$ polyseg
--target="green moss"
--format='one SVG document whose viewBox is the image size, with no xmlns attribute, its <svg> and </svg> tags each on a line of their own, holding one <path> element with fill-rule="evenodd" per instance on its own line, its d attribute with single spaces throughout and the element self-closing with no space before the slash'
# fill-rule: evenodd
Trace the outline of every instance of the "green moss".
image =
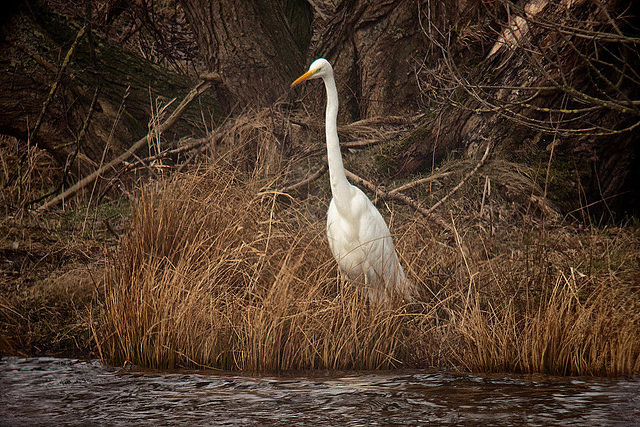
<svg viewBox="0 0 640 427">
<path fill-rule="evenodd" d="M 549 158 L 552 152 L 539 149 L 529 152 L 528 164 L 539 171 L 536 177 L 537 184 L 542 188 L 546 188 L 547 192 L 547 198 L 559 207 L 562 212 L 570 212 L 580 208 L 581 204 L 580 185 L 579 180 L 589 179 L 590 173 L 590 168 L 586 165 L 578 165 L 575 157 L 568 154 L 557 151 L 553 153 L 553 157 L 549 163 Z M 578 178 L 578 168 L 580 171 L 580 178 Z"/>
<path fill-rule="evenodd" d="M 382 175 L 387 177 L 395 175 L 401 166 L 401 161 L 407 149 L 417 143 L 421 143 L 429 138 L 430 131 L 428 126 L 425 125 L 415 130 L 400 140 L 381 145 L 377 149 L 373 157 L 373 163 L 378 172 Z"/>
<path fill-rule="evenodd" d="M 115 100 L 123 100 L 124 104 L 123 116 L 128 129 L 138 139 L 147 133 L 147 124 L 151 115 L 150 90 L 152 98 L 159 97 L 169 100 L 175 98 L 182 99 L 197 83 L 191 78 L 179 75 L 163 68 L 132 52 L 126 51 L 120 45 L 103 38 L 97 33 L 92 33 L 93 46 L 86 35 L 79 43 L 73 57 L 68 72 L 87 88 L 101 87 L 102 99 Z M 21 21 L 21 25 L 33 26 L 34 30 L 21 31 L 21 34 L 44 34 L 36 40 L 31 36 L 22 42 L 37 52 L 47 51 L 58 56 L 61 49 L 65 52 L 76 37 L 79 27 L 63 16 L 42 10 L 32 15 L 37 21 L 34 26 L 32 21 L 26 18 Z M 207 117 L 211 117 L 215 123 L 220 119 L 222 112 L 213 90 L 200 96 L 200 101 L 183 113 L 183 118 L 172 128 L 172 132 L 183 135 L 193 133 L 193 123 L 201 121 L 200 109 L 204 109 Z M 58 63 L 57 56 L 50 58 L 52 63 Z"/>
</svg>

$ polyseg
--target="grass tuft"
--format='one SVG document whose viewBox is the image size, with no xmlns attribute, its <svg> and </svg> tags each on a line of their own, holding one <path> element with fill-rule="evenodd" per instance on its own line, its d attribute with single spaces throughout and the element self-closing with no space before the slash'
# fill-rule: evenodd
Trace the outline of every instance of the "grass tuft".
<svg viewBox="0 0 640 427">
<path fill-rule="evenodd" d="M 241 181 L 218 167 L 201 175 L 187 175 L 174 179 L 159 191 L 147 188 L 135 204 L 130 231 L 124 239 L 111 271 L 106 280 L 102 350 L 114 364 L 130 363 L 155 367 L 193 366 L 260 371 L 295 369 L 377 369 L 403 365 L 405 347 L 402 310 L 368 309 L 366 301 L 354 286 L 342 282 L 326 245 L 323 224 L 309 223 L 294 205 L 281 209 L 274 194 L 259 195 L 259 183 L 253 180 Z"/>
<path fill-rule="evenodd" d="M 261 179 L 214 165 L 206 170 L 177 175 L 165 183 L 147 187 L 134 203 L 129 231 L 123 239 L 104 282 L 104 305 L 99 330 L 100 352 L 116 366 L 128 363 L 157 368 L 184 366 L 255 371 L 313 369 L 385 369 L 401 367 L 449 366 L 473 371 L 543 373 L 566 375 L 612 375 L 640 373 L 640 314 L 637 283 L 639 234 L 631 228 L 620 231 L 601 229 L 578 230 L 538 220 L 528 212 L 508 212 L 509 203 L 494 199 L 491 215 L 473 215 L 473 199 L 452 201 L 465 206 L 452 221 L 454 233 L 433 229 L 428 222 L 397 210 L 392 217 L 402 261 L 421 292 L 418 303 L 390 308 L 371 307 L 356 285 L 341 279 L 327 246 L 323 221 L 308 213 L 324 208 L 317 198 L 299 201 L 265 190 Z M 527 224 L 514 227 L 514 220 Z"/>
</svg>

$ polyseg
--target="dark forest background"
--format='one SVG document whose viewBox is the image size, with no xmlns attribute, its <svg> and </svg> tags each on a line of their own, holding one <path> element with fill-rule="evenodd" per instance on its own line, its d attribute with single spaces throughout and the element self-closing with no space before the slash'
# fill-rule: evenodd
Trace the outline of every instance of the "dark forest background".
<svg viewBox="0 0 640 427">
<path fill-rule="evenodd" d="M 288 85 L 318 56 L 333 62 L 341 100 L 341 124 L 392 116 L 410 120 L 412 128 L 386 154 L 380 179 L 410 179 L 433 171 L 451 157 L 467 158 L 491 143 L 491 155 L 551 173 L 543 194 L 560 213 L 616 222 L 638 213 L 640 100 L 639 19 L 633 3 L 622 1 L 578 0 L 483 1 L 479 0 L 423 1 L 304 1 L 300 0 L 246 1 L 85 1 L 19 1 L 3 12 L 0 72 L 0 131 L 4 152 L 2 187 L 18 189 L 21 197 L 4 196 L 5 213 L 36 208 L 129 149 L 148 133 L 152 122 L 167 116 L 200 80 L 208 83 L 175 124 L 157 137 L 155 153 L 138 149 L 136 156 L 146 157 L 182 147 L 188 138 L 204 138 L 224 121 L 261 108 L 299 108 L 299 92 L 291 92 Z M 37 149 L 49 158 L 47 187 L 32 191 L 28 184 L 35 170 L 27 166 Z M 311 91 L 304 102 L 319 122 L 322 112 L 322 91 Z M 121 163 L 99 175 L 98 185 L 114 188 L 113 173 L 126 182 Z M 290 144 L 286 131 L 271 148 L 286 158 Z M 190 151 L 186 149 L 172 157 L 175 164 L 184 161 Z"/>
</svg>

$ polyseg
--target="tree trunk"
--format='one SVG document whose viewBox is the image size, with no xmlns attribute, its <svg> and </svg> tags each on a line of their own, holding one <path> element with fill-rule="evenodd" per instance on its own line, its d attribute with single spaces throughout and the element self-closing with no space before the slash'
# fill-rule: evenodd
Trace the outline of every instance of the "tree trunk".
<svg viewBox="0 0 640 427">
<path fill-rule="evenodd" d="M 325 1 L 313 2 L 317 17 L 312 26 L 313 9 L 305 0 L 265 0 L 229 1 L 181 0 L 206 65 L 220 74 L 225 84 L 218 97 L 230 104 L 268 106 L 288 92 L 291 81 L 303 72 L 314 57 L 325 57 L 333 63 L 341 102 L 341 121 L 425 111 L 431 120 L 400 144 L 395 171 L 407 174 L 428 172 L 453 153 L 468 155 L 490 140 L 495 154 L 536 168 L 551 165 L 556 181 L 549 185 L 550 194 L 567 212 L 588 204 L 605 211 L 640 213 L 639 148 L 635 138 L 640 124 L 640 70 L 638 19 L 626 13 L 627 2 L 615 0 L 528 0 L 519 5 L 507 0 L 401 1 L 342 0 L 334 10 Z M 111 157 L 146 132 L 150 113 L 149 88 L 169 99 L 185 94 L 193 82 L 177 78 L 95 36 L 93 45 L 86 36 L 81 39 L 66 73 L 62 73 L 59 91 L 43 116 L 42 107 L 78 29 L 56 16 L 39 13 L 33 16 L 23 12 L 3 26 L 2 50 L 7 53 L 0 61 L 0 131 L 37 143 L 54 154 L 62 165 L 74 151 L 76 137 L 84 122 L 95 89 L 102 83 L 100 96 L 81 151 L 84 156 L 83 170 L 94 168 L 104 153 Z M 193 127 L 187 119 L 175 134 L 189 133 Z M 44 119 L 35 138 L 29 136 L 41 114 Z M 204 115 L 219 116 L 221 109 L 213 108 Z M 317 31 L 309 50 L 312 27 Z M 321 100 L 311 104 L 323 107 Z"/>
<path fill-rule="evenodd" d="M 290 83 L 304 70 L 306 49 L 310 39 L 311 9 L 308 3 L 302 0 L 278 0 L 274 1 L 256 0 L 237 1 L 229 0 L 210 1 L 202 0 L 180 0 L 187 18 L 193 29 L 204 61 L 211 71 L 215 71 L 222 76 L 226 88 L 231 94 L 233 100 L 244 106 L 248 105 L 261 106 L 269 105 L 289 90 Z"/>
<path fill-rule="evenodd" d="M 527 162 L 535 167 L 551 165 L 554 181 L 547 189 L 566 212 L 593 203 L 607 210 L 636 211 L 639 193 L 638 176 L 639 149 L 634 136 L 640 114 L 638 38 L 626 30 L 639 27 L 625 15 L 626 2 L 586 0 L 571 1 L 529 0 L 520 5 L 507 1 L 456 0 L 451 2 L 342 0 L 334 10 L 316 16 L 316 42 L 312 58 L 305 58 L 305 43 L 294 36 L 291 21 L 307 26 L 307 9 L 297 14 L 282 13 L 298 2 L 210 2 L 182 0 L 204 55 L 211 68 L 220 73 L 239 102 L 272 103 L 313 58 L 322 56 L 333 62 L 341 103 L 341 121 L 349 121 L 377 116 L 407 114 L 427 108 L 433 120 L 406 139 L 398 156 L 396 171 L 407 174 L 428 172 L 452 152 L 469 154 L 489 140 L 506 159 Z"/>
<path fill-rule="evenodd" d="M 75 160 L 70 171 L 78 178 L 95 170 L 101 162 L 107 162 L 121 153 L 147 133 L 150 120 L 154 112 L 174 98 L 179 98 L 167 110 L 171 111 L 196 82 L 166 71 L 87 30 L 69 55 L 70 61 L 64 71 L 62 65 L 80 29 L 65 18 L 40 8 L 34 2 L 31 7 L 18 9 L 3 25 L 0 47 L 3 53 L 0 63 L 0 134 L 10 135 L 24 141 L 25 153 L 27 141 L 48 151 L 63 168 L 69 160 Z M 214 120 L 223 113 L 214 95 L 203 95 L 199 108 L 192 108 L 174 128 L 163 136 L 160 146 L 179 137 L 194 134 L 205 125 L 195 126 L 204 116 Z M 99 92 L 84 136 L 79 138 L 96 91 Z M 44 109 L 45 101 L 53 93 L 53 97 Z M 34 130 L 38 121 L 42 122 L 34 136 Z M 51 89 L 54 84 L 58 87 L 54 94 Z"/>
<path fill-rule="evenodd" d="M 419 85 L 418 75 L 421 69 L 438 57 L 439 51 L 425 33 L 425 26 L 430 29 L 459 26 L 471 20 L 478 15 L 478 6 L 462 9 L 461 3 L 468 4 L 463 1 L 433 2 L 424 0 L 416 1 L 392 1 L 343 0 L 339 5 L 320 37 L 320 43 L 315 52 L 315 56 L 323 56 L 332 61 L 337 77 L 343 108 L 341 115 L 347 120 L 356 120 L 380 116 L 413 113 L 422 108 L 422 91 Z"/>
<path fill-rule="evenodd" d="M 546 0 L 531 0 L 518 7 L 509 2 L 497 2 L 499 8 L 485 9 L 484 24 L 472 29 L 459 28 L 447 44 L 440 43 L 440 59 L 423 70 L 418 78 L 438 102 L 429 123 L 408 137 L 399 156 L 397 170 L 408 174 L 429 171 L 452 152 L 474 153 L 477 146 L 491 140 L 502 157 L 543 170 L 550 166 L 550 181 L 540 183 L 548 187 L 548 195 L 565 213 L 588 207 L 587 214 L 603 215 L 607 219 L 618 219 L 626 214 L 638 214 L 640 195 L 640 147 L 637 143 L 637 129 L 640 124 L 640 79 L 636 70 L 640 69 L 639 40 L 633 29 L 638 27 L 638 17 L 623 18 L 626 2 L 600 1 L 553 2 Z M 486 43 L 487 28 L 498 28 L 502 28 Z M 474 37 L 461 37 L 473 29 Z M 468 53 L 464 53 L 463 45 L 469 46 Z"/>
</svg>

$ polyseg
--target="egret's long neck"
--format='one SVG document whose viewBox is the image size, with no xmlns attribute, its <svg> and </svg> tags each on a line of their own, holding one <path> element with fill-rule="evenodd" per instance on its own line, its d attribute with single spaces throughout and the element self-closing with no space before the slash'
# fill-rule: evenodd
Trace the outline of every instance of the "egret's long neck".
<svg viewBox="0 0 640 427">
<path fill-rule="evenodd" d="M 345 174 L 339 143 L 337 128 L 337 119 L 339 103 L 337 90 L 333 76 L 331 75 L 323 79 L 324 81 L 327 94 L 326 119 L 325 127 L 326 131 L 327 156 L 330 178 L 331 187 L 334 201 L 339 209 L 347 204 L 350 199 L 350 194 L 351 190 Z"/>
</svg>

